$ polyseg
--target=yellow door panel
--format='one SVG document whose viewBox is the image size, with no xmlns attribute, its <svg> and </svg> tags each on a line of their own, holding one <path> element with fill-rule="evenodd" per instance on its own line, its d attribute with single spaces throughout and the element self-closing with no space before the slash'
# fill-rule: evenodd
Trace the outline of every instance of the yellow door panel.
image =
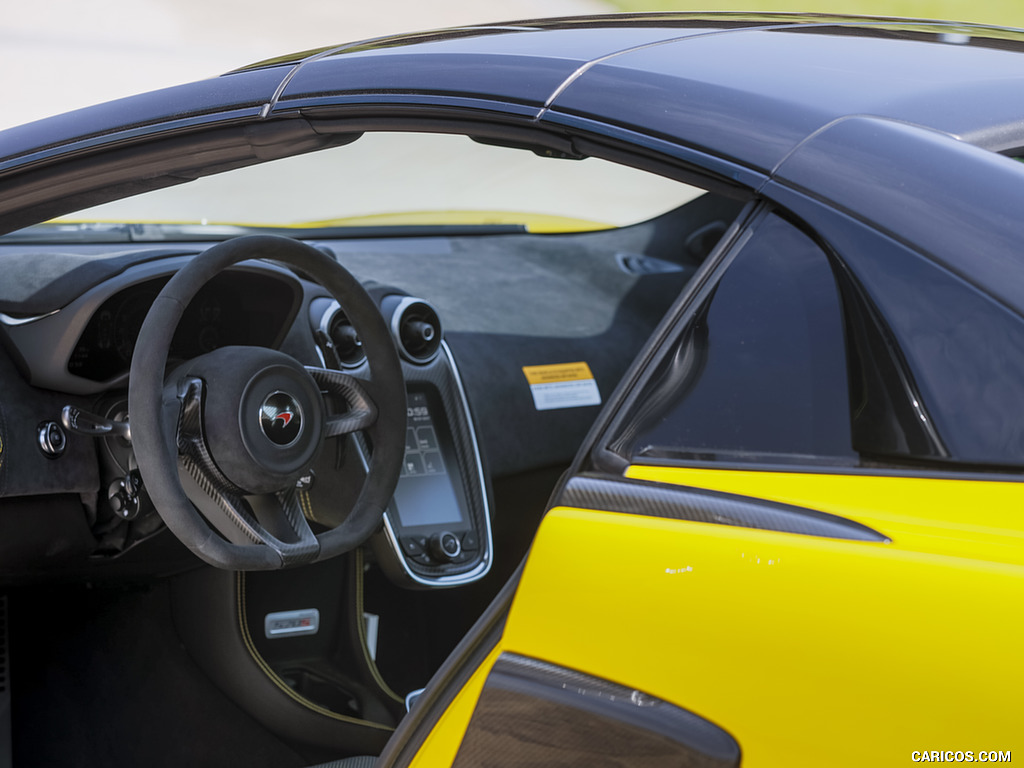
<svg viewBox="0 0 1024 768">
<path fill-rule="evenodd" d="M 505 629 L 502 650 L 563 665 L 665 699 L 721 726 L 740 742 L 743 766 L 910 765 L 912 752 L 922 750 L 1012 750 L 1019 736 L 1024 667 L 1019 661 L 1024 622 L 1019 609 L 1024 591 L 1024 567 L 908 550 L 893 544 L 856 542 L 562 507 L 549 511 L 536 540 Z"/>
<path fill-rule="evenodd" d="M 1024 565 L 1024 483 L 847 474 L 814 474 L 790 472 L 743 471 L 633 465 L 625 473 L 629 478 L 726 492 L 805 507 L 845 517 L 873 528 L 891 538 L 893 547 L 986 560 Z"/>
</svg>

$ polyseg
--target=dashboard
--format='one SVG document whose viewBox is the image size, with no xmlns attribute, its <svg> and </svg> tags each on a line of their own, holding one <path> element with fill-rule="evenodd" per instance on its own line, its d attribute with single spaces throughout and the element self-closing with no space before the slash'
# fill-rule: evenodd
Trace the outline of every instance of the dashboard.
<svg viewBox="0 0 1024 768">
<path fill-rule="evenodd" d="M 654 273 L 633 269 L 628 255 L 648 246 L 652 231 L 638 230 L 558 236 L 453 236 L 315 241 L 313 245 L 337 259 L 362 283 L 385 317 L 400 353 L 409 404 L 403 471 L 383 526 L 371 543 L 373 557 L 392 582 L 414 589 L 465 584 L 484 577 L 507 542 L 518 541 L 503 557 L 504 569 L 519 561 L 556 475 L 568 465 L 597 412 L 693 269 L 687 267 Z M 186 550 L 158 546 L 164 526 L 154 512 L 121 503 L 138 482 L 130 444 L 116 435 L 98 439 L 68 431 L 60 416 L 67 405 L 112 421 L 125 418 L 130 363 L 142 321 L 157 292 L 180 268 L 212 243 L 109 245 L 88 242 L 56 255 L 52 246 L 0 245 L 0 261 L 32 278 L 0 285 L 0 535 L 9 542 L 10 573 L 68 574 L 175 572 L 193 560 Z M 303 274 L 272 262 L 248 260 L 213 278 L 188 306 L 171 342 L 169 366 L 225 345 L 258 345 L 282 351 L 304 365 L 337 369 L 358 379 L 369 376 L 359 340 L 338 303 Z M 316 523 L 330 527 L 339 523 L 332 510 L 349 508 L 373 447 L 355 435 L 320 453 L 309 479 Z M 579 364 L 593 376 L 589 398 L 553 408 L 540 405 L 527 373 L 537 366 Z"/>
<path fill-rule="evenodd" d="M 400 585 L 413 588 L 456 585 L 481 579 L 489 570 L 493 555 L 488 488 L 468 401 L 436 309 L 394 287 L 376 290 L 376 299 L 393 332 L 408 389 L 408 426 L 403 470 L 380 532 L 371 542 L 381 569 Z M 82 463 L 71 447 L 81 448 L 81 437 L 98 422 L 122 423 L 128 413 L 125 386 L 140 329 L 155 298 L 184 259 L 179 256 L 157 261 L 144 260 L 85 291 L 58 311 L 27 317 L 2 316 L 8 350 L 32 386 L 93 397 L 55 410 L 37 425 L 38 444 L 53 467 Z M 369 379 L 370 372 L 357 335 L 339 304 L 298 274 L 272 263 L 247 262 L 214 276 L 189 303 L 173 336 L 167 362 L 168 372 L 181 362 L 229 344 L 283 349 L 304 364 L 340 370 L 356 378 Z M 90 556 L 120 557 L 162 529 L 134 463 L 130 442 L 123 435 L 94 433 L 100 440 L 98 475 L 99 497 L 91 528 L 126 528 L 119 542 L 107 538 Z M 302 482 L 310 505 L 309 519 L 324 526 L 337 525 L 368 465 L 372 447 L 360 432 L 346 437 L 340 450 L 325 449 Z"/>
</svg>

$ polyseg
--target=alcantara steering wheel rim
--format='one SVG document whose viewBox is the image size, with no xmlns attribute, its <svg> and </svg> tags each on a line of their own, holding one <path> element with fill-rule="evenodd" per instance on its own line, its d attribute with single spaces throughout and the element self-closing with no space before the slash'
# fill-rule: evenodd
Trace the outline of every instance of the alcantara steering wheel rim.
<svg viewBox="0 0 1024 768">
<path fill-rule="evenodd" d="M 153 303 L 140 330 L 132 361 L 129 385 L 129 412 L 136 458 L 148 494 L 168 528 L 204 561 L 219 567 L 238 570 L 270 570 L 336 556 L 361 544 L 378 528 L 401 471 L 406 426 L 405 387 L 400 363 L 391 333 L 376 304 L 352 275 L 327 255 L 299 241 L 275 236 L 248 236 L 219 243 L 193 259 L 169 281 Z M 191 299 L 212 277 L 228 267 L 250 259 L 269 259 L 293 266 L 313 277 L 341 304 L 363 343 L 371 375 L 370 382 L 357 382 L 339 372 L 315 369 L 320 387 L 326 378 L 342 387 L 365 385 L 377 414 L 373 423 L 333 416 L 318 436 L 314 456 L 330 431 L 338 434 L 359 429 L 365 431 L 373 447 L 363 487 L 344 522 L 332 529 L 313 535 L 303 519 L 292 520 L 296 513 L 286 507 L 283 514 L 301 530 L 303 525 L 314 539 L 282 553 L 273 536 L 250 543 L 231 541 L 220 535 L 190 501 L 178 476 L 184 391 L 180 381 L 190 375 L 188 363 L 174 374 L 178 381 L 163 381 L 167 355 L 177 325 Z M 257 351 L 247 356 L 242 347 L 242 358 L 253 360 L 245 374 L 252 380 L 236 387 L 248 393 L 257 384 L 269 389 L 277 386 L 270 374 L 281 374 L 298 389 L 309 388 L 301 381 L 300 364 L 279 353 L 267 351 L 267 366 L 261 369 Z M 246 481 L 221 475 L 214 455 L 210 468 L 198 475 L 222 486 L 246 493 Z M 281 474 L 283 486 L 277 494 L 280 499 L 288 499 L 287 477 L 302 473 L 300 469 Z M 212 357 L 214 379 L 223 375 L 216 357 Z M 246 446 L 262 437 L 242 434 Z M 203 355 L 195 364 L 201 367 Z"/>
</svg>

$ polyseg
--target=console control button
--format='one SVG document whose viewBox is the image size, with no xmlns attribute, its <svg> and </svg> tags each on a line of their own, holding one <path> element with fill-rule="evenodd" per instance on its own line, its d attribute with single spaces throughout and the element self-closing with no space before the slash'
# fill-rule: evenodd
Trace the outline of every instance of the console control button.
<svg viewBox="0 0 1024 768">
<path fill-rule="evenodd" d="M 458 536 L 449 531 L 443 531 L 433 535 L 430 540 L 429 549 L 430 554 L 437 560 L 443 563 L 451 562 L 462 552 L 462 546 Z"/>
<path fill-rule="evenodd" d="M 475 559 L 478 553 L 474 551 L 469 551 L 463 550 L 456 556 L 452 558 L 451 562 L 454 564 L 463 564 Z"/>
<path fill-rule="evenodd" d="M 404 552 L 411 557 L 418 555 L 424 555 L 428 544 L 426 538 L 421 536 L 408 536 L 401 539 L 401 545 Z"/>
<path fill-rule="evenodd" d="M 462 549 L 466 551 L 475 551 L 479 550 L 479 538 L 475 531 L 469 531 L 462 537 Z"/>
</svg>

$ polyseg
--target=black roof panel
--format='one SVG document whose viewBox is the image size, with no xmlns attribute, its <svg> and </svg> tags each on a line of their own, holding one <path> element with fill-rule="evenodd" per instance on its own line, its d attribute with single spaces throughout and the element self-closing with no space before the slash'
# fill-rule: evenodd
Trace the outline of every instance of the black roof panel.
<svg viewBox="0 0 1024 768">
<path fill-rule="evenodd" d="M 348 47 L 301 64 L 284 89 L 278 104 L 281 109 L 290 109 L 298 102 L 331 95 L 372 94 L 376 95 L 413 94 L 445 95 L 533 106 L 539 110 L 558 88 L 588 62 L 621 51 L 704 32 L 699 28 L 694 30 L 646 26 L 633 26 L 614 29 L 585 27 L 564 29 L 492 28 L 451 36 L 438 36 L 413 44 L 392 45 L 393 41 Z"/>
<path fill-rule="evenodd" d="M 1018 44 L 1003 40 L 998 48 L 980 44 L 954 33 L 872 28 L 802 27 L 749 29 L 699 36 L 616 55 L 592 66 L 554 100 L 554 110 L 621 125 L 702 147 L 764 170 L 771 170 L 804 138 L 834 120 L 854 114 L 875 115 L 918 124 L 985 143 L 1010 143 L 1024 115 L 1020 94 L 1024 91 L 1024 56 L 1010 48 Z"/>
</svg>

